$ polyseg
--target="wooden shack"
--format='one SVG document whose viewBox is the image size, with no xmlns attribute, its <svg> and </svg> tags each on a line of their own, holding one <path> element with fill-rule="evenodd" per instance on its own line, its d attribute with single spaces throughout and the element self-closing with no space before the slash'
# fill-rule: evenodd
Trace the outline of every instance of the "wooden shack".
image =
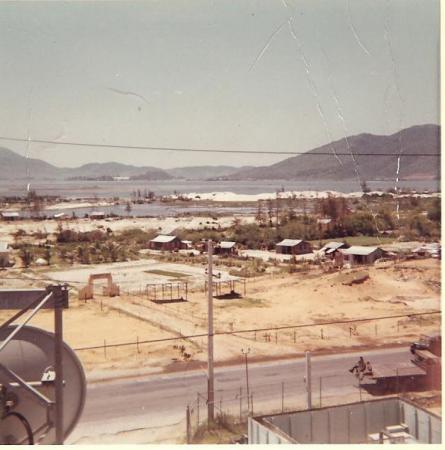
<svg viewBox="0 0 445 450">
<path fill-rule="evenodd" d="M 312 246 L 308 241 L 291 239 L 285 239 L 280 242 L 276 244 L 276 252 L 282 254 L 298 255 L 312 253 Z"/>
<path fill-rule="evenodd" d="M 171 235 L 159 235 L 153 239 L 149 241 L 149 248 L 153 250 L 166 251 L 172 251 L 181 249 L 186 247 L 177 236 Z"/>
<path fill-rule="evenodd" d="M 214 253 L 217 255 L 235 255 L 237 252 L 236 246 L 236 242 L 230 241 L 221 241 L 220 243 L 216 245 L 214 249 Z"/>
<path fill-rule="evenodd" d="M 343 254 L 343 259 L 345 263 L 349 263 L 351 265 L 369 264 L 373 264 L 376 260 L 382 257 L 385 253 L 382 249 L 378 247 L 356 246 L 352 246 L 347 249 L 342 249 L 338 250 Z"/>
</svg>

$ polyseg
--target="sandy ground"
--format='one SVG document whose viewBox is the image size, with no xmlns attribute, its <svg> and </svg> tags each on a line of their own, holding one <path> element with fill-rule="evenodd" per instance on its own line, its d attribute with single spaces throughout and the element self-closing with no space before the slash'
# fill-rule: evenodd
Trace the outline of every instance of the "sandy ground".
<svg viewBox="0 0 445 450">
<path fill-rule="evenodd" d="M 110 228 L 112 231 L 119 232 L 127 229 L 138 228 L 142 230 L 150 230 L 154 229 L 159 231 L 159 233 L 167 234 L 179 228 L 190 229 L 201 229 L 207 227 L 223 228 L 228 227 L 233 224 L 233 216 L 214 218 L 210 217 L 185 217 L 175 218 L 171 217 L 145 218 L 118 218 L 98 220 L 82 219 L 69 220 L 60 222 L 65 228 L 69 228 L 78 231 L 90 231 L 99 228 Z M 59 225 L 59 221 L 53 220 L 31 221 L 33 220 L 23 220 L 14 222 L 2 222 L 0 228 L 0 241 L 13 242 L 13 235 L 17 230 L 21 229 L 29 233 L 39 232 L 52 234 L 56 232 Z M 235 216 L 242 223 L 250 223 L 254 221 L 254 217 L 247 215 Z"/>
<path fill-rule="evenodd" d="M 362 284 L 344 285 L 364 269 L 357 269 L 325 274 L 318 272 L 272 275 L 248 280 L 246 297 L 240 299 L 214 300 L 214 319 L 216 332 L 285 326 L 410 313 L 440 308 L 440 261 L 429 259 L 377 265 L 367 269 L 370 278 Z M 74 291 L 71 295 L 71 307 L 64 312 L 66 341 L 73 347 L 100 346 L 94 350 L 83 350 L 77 352 L 89 374 L 112 370 L 146 369 L 150 371 L 161 371 L 165 369 L 183 369 L 206 360 L 206 337 L 145 344 L 141 341 L 206 333 L 207 299 L 201 288 L 190 292 L 188 302 L 158 305 L 141 296 L 124 294 L 112 299 L 97 295 L 95 299 L 86 303 L 78 301 Z M 241 359 L 241 348 L 251 348 L 251 357 L 260 359 L 288 355 L 307 350 L 319 350 L 334 351 L 338 348 L 408 342 L 418 338 L 419 334 L 440 328 L 439 315 L 431 316 L 382 320 L 377 322 L 356 322 L 353 331 L 350 324 L 323 325 L 285 330 L 241 333 L 234 335 L 216 335 L 215 340 L 215 357 L 218 362 Z M 32 324 L 52 330 L 51 312 L 42 311 L 33 319 Z M 2 279 L 2 288 L 11 288 L 24 281 Z M 133 342 L 130 346 L 109 348 L 109 344 Z M 78 269 L 71 271 L 73 277 L 82 277 L 87 274 Z M 163 263 L 164 268 L 173 271 L 178 270 L 178 265 Z M 2 321 L 11 315 L 9 311 L 0 311 Z M 185 357 L 177 345 L 184 345 Z M 187 267 L 191 271 L 204 268 Z"/>
<path fill-rule="evenodd" d="M 184 195 L 188 198 L 194 200 L 211 200 L 223 202 L 225 201 L 236 202 L 249 202 L 261 200 L 276 199 L 277 194 L 274 192 L 255 194 L 238 194 L 231 192 L 211 192 L 209 193 L 191 193 Z M 287 191 L 278 193 L 280 198 L 326 198 L 330 196 L 334 197 L 355 198 L 359 198 L 363 196 L 363 192 L 358 192 L 346 193 L 335 191 Z M 418 197 L 433 197 L 440 196 L 440 193 L 434 193 L 430 194 L 409 194 Z M 371 191 L 368 195 L 381 195 L 384 193 L 380 191 Z M 403 197 L 407 195 L 394 196 L 397 197 Z M 170 198 L 178 198 L 172 195 Z"/>
<path fill-rule="evenodd" d="M 86 265 L 82 265 L 72 269 L 57 271 L 39 271 L 40 275 L 53 280 L 74 283 L 77 288 L 87 283 L 90 274 L 111 273 L 114 282 L 119 284 L 122 292 L 127 293 L 145 293 L 147 284 L 159 284 L 183 282 L 187 282 L 190 288 L 204 288 L 204 284 L 207 278 L 206 272 L 206 265 L 201 266 L 171 263 L 164 263 L 151 259 L 138 261 L 104 264 Z M 213 273 L 218 274 L 220 280 L 236 279 L 223 270 L 216 269 Z M 97 285 L 105 285 L 105 281 L 97 280 Z"/>
<path fill-rule="evenodd" d="M 300 255 L 295 255 L 281 254 L 274 251 L 257 250 L 250 249 L 246 250 L 240 250 L 239 253 L 242 256 L 261 259 L 266 262 L 272 260 L 283 261 L 281 262 L 292 260 L 294 257 L 296 261 L 307 261 L 312 260 L 317 256 L 317 252 Z"/>
</svg>

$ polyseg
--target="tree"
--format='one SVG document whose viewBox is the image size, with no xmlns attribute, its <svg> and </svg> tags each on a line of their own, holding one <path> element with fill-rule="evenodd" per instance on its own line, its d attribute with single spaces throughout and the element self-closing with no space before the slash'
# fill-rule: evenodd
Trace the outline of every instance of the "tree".
<svg viewBox="0 0 445 450">
<path fill-rule="evenodd" d="M 47 262 L 48 267 L 49 266 L 51 265 L 52 251 L 51 247 L 48 245 L 46 246 L 45 247 L 45 258 Z"/>
<path fill-rule="evenodd" d="M 258 200 L 257 205 L 257 212 L 255 218 L 256 222 L 261 226 L 264 226 L 266 220 L 263 209 L 262 202 L 261 200 Z"/>
<path fill-rule="evenodd" d="M 272 227 L 273 225 L 272 219 L 273 217 L 273 207 L 272 200 L 268 199 L 267 202 L 267 211 L 269 222 L 269 226 Z"/>
<path fill-rule="evenodd" d="M 26 246 L 23 246 L 20 250 L 19 256 L 22 261 L 24 267 L 27 268 L 30 266 L 33 259 L 33 255 L 30 248 Z"/>
<path fill-rule="evenodd" d="M 432 221 L 439 222 L 440 222 L 441 218 L 441 199 L 439 198 L 435 198 L 434 200 L 433 198 L 432 206 L 428 209 L 427 214 L 427 218 Z"/>
<path fill-rule="evenodd" d="M 78 257 L 80 261 L 81 264 L 90 264 L 90 253 L 88 248 L 87 247 L 79 246 L 78 249 Z"/>
</svg>

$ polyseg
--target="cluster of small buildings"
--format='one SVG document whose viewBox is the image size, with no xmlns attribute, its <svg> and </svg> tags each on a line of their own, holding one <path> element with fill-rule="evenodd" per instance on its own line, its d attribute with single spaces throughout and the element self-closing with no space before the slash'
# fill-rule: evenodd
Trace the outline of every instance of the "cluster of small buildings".
<svg viewBox="0 0 445 450">
<path fill-rule="evenodd" d="M 159 235 L 149 241 L 148 246 L 150 250 L 165 251 L 190 250 L 194 249 L 192 241 L 186 240 L 182 240 L 178 237 L 174 235 Z M 221 241 L 215 245 L 213 250 L 215 255 L 237 255 L 237 243 L 232 241 Z M 203 245 L 198 245 L 199 250 L 204 251 L 206 247 Z"/>
<path fill-rule="evenodd" d="M 373 264 L 376 260 L 381 258 L 388 253 L 378 247 L 350 246 L 342 242 L 329 242 L 319 250 L 319 254 L 324 257 L 332 259 L 338 264 L 348 264 L 352 265 L 363 264 Z M 203 252 L 205 251 L 205 245 L 202 241 L 194 247 L 191 241 L 185 241 L 174 235 L 159 235 L 149 241 L 148 247 L 153 250 L 162 251 L 172 251 L 198 249 Z M 276 253 L 288 255 L 304 255 L 313 253 L 313 248 L 310 242 L 303 240 L 289 239 L 285 239 L 276 244 Z M 233 241 L 222 241 L 214 245 L 214 255 L 238 255 L 239 245 Z"/>
</svg>

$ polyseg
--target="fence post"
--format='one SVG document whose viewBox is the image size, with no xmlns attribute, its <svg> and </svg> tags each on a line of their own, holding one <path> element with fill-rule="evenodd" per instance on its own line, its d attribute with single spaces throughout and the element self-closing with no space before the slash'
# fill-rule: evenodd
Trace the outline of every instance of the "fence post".
<svg viewBox="0 0 445 450">
<path fill-rule="evenodd" d="M 282 412 L 284 412 L 284 382 L 280 383 L 282 384 L 282 397 L 281 395 L 282 399 L 281 397 L 282 408 Z"/>
<path fill-rule="evenodd" d="M 188 405 L 187 404 L 186 413 L 186 440 L 187 444 L 190 444 L 191 442 L 191 422 L 190 418 L 191 418 L 190 410 L 190 406 Z"/>
<path fill-rule="evenodd" d="M 253 415 L 253 409 L 254 411 L 253 406 L 253 394 L 252 392 L 250 397 L 252 398 L 250 399 L 251 407 L 250 414 Z"/>
<path fill-rule="evenodd" d="M 240 387 L 240 395 L 239 393 L 240 401 L 240 424 L 242 421 L 242 387 Z"/>
<path fill-rule="evenodd" d="M 276 331 L 275 333 L 275 342 L 276 344 L 278 339 L 277 338 L 278 333 Z"/>
<path fill-rule="evenodd" d="M 324 337 L 323 332 L 323 328 L 320 329 L 321 334 L 321 338 L 323 341 Z"/>
</svg>

